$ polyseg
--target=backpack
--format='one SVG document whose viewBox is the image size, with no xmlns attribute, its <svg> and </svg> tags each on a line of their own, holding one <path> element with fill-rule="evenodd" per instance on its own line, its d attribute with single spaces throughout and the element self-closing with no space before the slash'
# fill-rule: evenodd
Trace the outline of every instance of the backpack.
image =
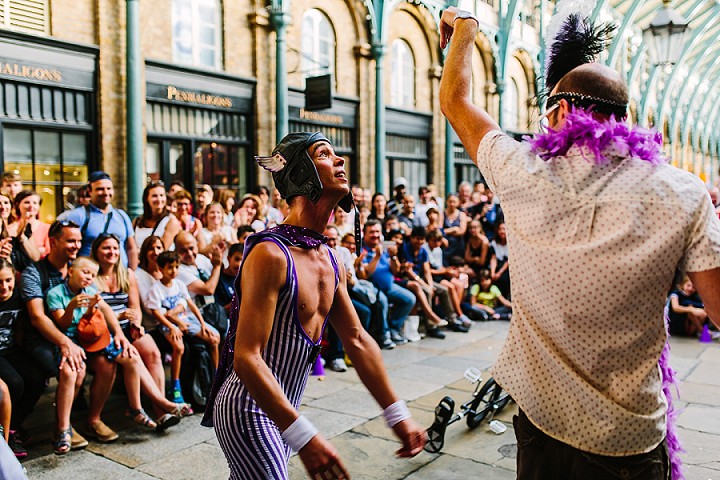
<svg viewBox="0 0 720 480">
<path fill-rule="evenodd" d="M 182 358 L 180 378 L 181 386 L 185 400 L 192 405 L 193 409 L 197 412 L 202 412 L 205 410 L 212 385 L 215 368 L 208 349 L 202 341 L 194 338 L 185 339 L 185 353 Z"/>
</svg>

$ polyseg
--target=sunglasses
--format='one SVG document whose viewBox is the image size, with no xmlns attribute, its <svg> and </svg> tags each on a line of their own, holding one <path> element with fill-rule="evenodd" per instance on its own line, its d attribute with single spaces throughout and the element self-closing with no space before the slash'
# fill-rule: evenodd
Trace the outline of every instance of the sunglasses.
<svg viewBox="0 0 720 480">
<path fill-rule="evenodd" d="M 81 228 L 75 222 L 68 220 L 57 220 L 50 225 L 48 232 L 48 237 L 54 237 L 60 233 L 64 228 Z"/>
<path fill-rule="evenodd" d="M 161 180 L 156 180 L 158 181 L 154 181 L 148 182 L 147 187 L 148 188 L 152 188 L 160 186 L 164 187 L 165 185 L 163 181 Z"/>
</svg>

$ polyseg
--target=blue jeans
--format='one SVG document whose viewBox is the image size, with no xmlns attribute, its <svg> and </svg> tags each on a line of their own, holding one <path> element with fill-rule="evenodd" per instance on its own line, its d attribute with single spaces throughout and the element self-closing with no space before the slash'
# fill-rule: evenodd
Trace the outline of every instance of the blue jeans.
<svg viewBox="0 0 720 480">
<path fill-rule="evenodd" d="M 402 331 L 405 321 L 415 304 L 416 300 L 415 295 L 407 289 L 394 283 L 384 292 L 388 300 L 393 306 L 388 322 L 390 330 Z"/>
<path fill-rule="evenodd" d="M 330 361 L 335 359 L 344 357 L 344 349 L 338 335 L 332 326 L 333 325 L 328 324 L 327 329 L 327 336 L 328 346 L 325 354 L 325 358 Z M 371 312 L 370 308 L 355 300 L 351 299 L 362 325 L 367 329 L 371 319 Z"/>
</svg>

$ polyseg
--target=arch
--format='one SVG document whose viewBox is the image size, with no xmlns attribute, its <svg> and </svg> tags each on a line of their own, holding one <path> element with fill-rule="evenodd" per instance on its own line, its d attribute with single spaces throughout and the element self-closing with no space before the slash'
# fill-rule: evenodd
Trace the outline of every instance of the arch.
<svg viewBox="0 0 720 480">
<path fill-rule="evenodd" d="M 519 114 L 515 123 L 515 127 L 511 127 L 511 123 L 507 123 L 507 128 L 519 131 L 527 131 L 531 129 L 531 125 L 537 116 L 536 102 L 535 79 L 535 71 L 532 57 L 525 49 L 516 49 L 508 59 L 506 87 L 506 93 L 511 88 L 517 88 L 517 102 Z M 504 101 L 513 101 L 512 97 L 508 96 Z M 506 114 L 511 110 L 505 109 Z M 511 82 L 515 83 L 514 87 Z"/>
<path fill-rule="evenodd" d="M 413 4 L 403 3 L 392 12 L 391 21 L 388 30 L 388 45 L 392 45 L 395 40 L 401 39 L 407 43 L 413 53 L 415 64 L 415 102 L 414 109 L 428 112 L 433 111 L 432 94 L 432 82 L 430 76 L 422 73 L 431 71 L 438 63 L 438 49 L 433 47 L 437 44 L 437 32 L 433 22 L 428 23 L 431 18 L 425 10 Z M 383 57 L 385 72 L 392 72 L 392 55 L 387 55 Z M 392 98 L 392 84 L 390 79 L 385 78 L 385 98 Z"/>
<path fill-rule="evenodd" d="M 390 77 L 391 85 L 390 105 L 410 109 L 415 108 L 416 74 L 415 57 L 412 48 L 406 40 L 402 38 L 396 38 L 392 43 L 390 47 L 391 65 L 391 73 Z"/>
<path fill-rule="evenodd" d="M 327 74 L 334 74 L 336 63 L 336 35 L 334 26 L 327 13 L 317 8 L 311 8 L 303 13 L 301 22 L 300 67 L 302 73 L 306 76 L 315 76 Z"/>
</svg>

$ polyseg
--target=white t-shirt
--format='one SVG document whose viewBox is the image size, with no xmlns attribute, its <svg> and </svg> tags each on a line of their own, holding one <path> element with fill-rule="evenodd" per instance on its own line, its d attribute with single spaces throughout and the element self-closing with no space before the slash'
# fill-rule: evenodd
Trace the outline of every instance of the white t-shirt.
<svg viewBox="0 0 720 480">
<path fill-rule="evenodd" d="M 152 235 L 151 234 L 162 238 L 165 232 L 166 227 L 170 219 L 170 213 L 160 220 L 153 234 L 153 228 L 141 227 L 135 227 L 135 241 L 139 249 L 141 247 L 145 239 Z M 174 246 L 170 249 L 174 251 Z"/>
<path fill-rule="evenodd" d="M 152 286 L 148 295 L 148 301 L 147 306 L 149 310 L 158 310 L 164 314 L 169 310 L 179 305 L 183 305 L 187 312 L 188 306 L 188 301 L 190 301 L 190 295 L 184 283 L 175 279 L 169 286 L 163 285 L 161 281 L 156 281 Z M 158 322 L 152 317 L 150 328 L 157 327 Z"/>
<path fill-rule="evenodd" d="M 552 437 L 578 449 L 600 455 L 626 456 L 650 452 L 665 438 L 667 401 L 662 392 L 658 362 L 666 337 L 662 311 L 677 268 L 691 273 L 720 267 L 720 225 L 703 182 L 696 176 L 666 164 L 656 166 L 636 158 L 626 158 L 608 148 L 605 153 L 613 158 L 606 166 L 595 165 L 592 153 L 573 146 L 566 156 L 544 161 L 531 152 L 528 143 L 518 143 L 500 131 L 488 132 L 478 147 L 477 162 L 483 176 L 502 204 L 507 225 L 512 287 L 513 317 L 505 344 L 492 370 L 494 378 L 507 390 L 535 425 Z"/>
<path fill-rule="evenodd" d="M 205 281 L 210 278 L 213 268 L 212 262 L 204 255 L 198 254 L 195 261 L 195 265 L 190 265 L 180 264 L 179 271 L 177 279 L 187 286 L 198 280 Z M 203 305 L 214 302 L 214 295 L 202 296 L 191 294 L 192 299 L 196 304 L 199 296 L 205 300 L 199 303 Z"/>
</svg>

